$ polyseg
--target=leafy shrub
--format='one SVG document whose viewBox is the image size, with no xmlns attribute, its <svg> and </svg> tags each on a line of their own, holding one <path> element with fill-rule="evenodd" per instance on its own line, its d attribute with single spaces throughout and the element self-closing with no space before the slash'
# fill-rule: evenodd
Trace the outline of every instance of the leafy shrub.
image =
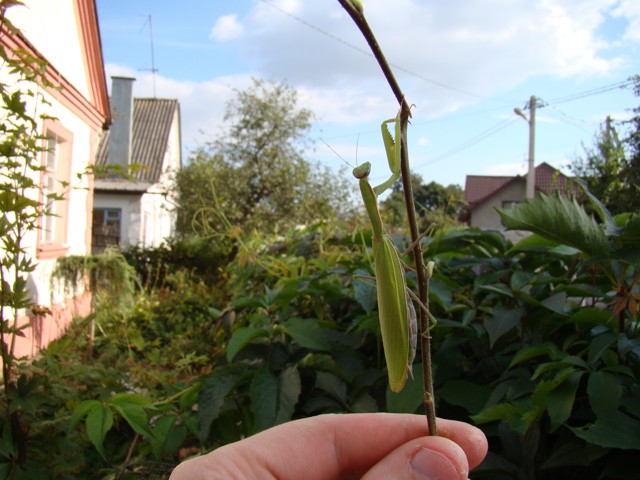
<svg viewBox="0 0 640 480">
<path fill-rule="evenodd" d="M 103 476 L 132 475 L 138 478 L 153 478 L 151 470 L 166 472 L 184 456 L 214 448 L 290 419 L 330 412 L 421 411 L 422 393 L 419 374 L 398 396 L 388 390 L 377 318 L 375 288 L 368 279 L 370 234 L 358 231 L 350 235 L 328 225 L 315 225 L 283 237 L 252 236 L 238 239 L 236 257 L 223 271 L 224 288 L 199 279 L 183 268 L 165 277 L 162 288 L 139 292 L 134 309 L 125 315 L 102 315 L 93 358 L 88 362 L 83 355 L 82 323 L 36 361 L 21 382 L 24 420 L 34 425 L 33 446 L 55 443 L 51 456 L 38 449 L 38 465 L 84 479 L 91 467 Z M 514 246 L 499 233 L 470 229 L 444 230 L 426 240 L 426 255 L 437 263 L 430 285 L 431 309 L 439 321 L 432 334 L 438 415 L 479 424 L 490 439 L 490 456 L 473 475 L 482 479 L 531 478 L 637 478 L 632 461 L 640 447 L 640 342 L 638 338 L 638 214 L 611 218 L 593 198 L 600 221 L 587 216 L 579 205 L 559 198 L 541 197 L 503 215 L 508 225 L 536 232 Z M 71 442 L 82 447 L 84 455 L 71 458 L 60 453 Z"/>
<path fill-rule="evenodd" d="M 164 287 L 168 276 L 179 271 L 185 270 L 201 280 L 210 283 L 216 282 L 220 278 L 230 252 L 229 244 L 211 237 L 185 236 L 171 239 L 159 246 L 154 248 L 138 246 L 131 246 L 123 250 L 122 253 L 130 265 L 134 267 L 138 274 L 142 285 L 148 290 Z"/>
<path fill-rule="evenodd" d="M 478 422 L 490 438 L 491 452 L 478 472 L 478 478 L 639 478 L 631 460 L 640 448 L 640 388 L 640 346 L 637 311 L 638 287 L 638 215 L 626 215 L 614 221 L 594 198 L 602 224 L 587 216 L 579 205 L 562 198 L 540 196 L 521 207 L 501 213 L 508 227 L 528 229 L 536 233 L 512 247 L 497 234 L 470 230 L 447 233 L 431 240 L 429 253 L 438 259 L 438 275 L 432 280 L 432 304 L 439 321 L 434 344 L 439 415 Z"/>
</svg>

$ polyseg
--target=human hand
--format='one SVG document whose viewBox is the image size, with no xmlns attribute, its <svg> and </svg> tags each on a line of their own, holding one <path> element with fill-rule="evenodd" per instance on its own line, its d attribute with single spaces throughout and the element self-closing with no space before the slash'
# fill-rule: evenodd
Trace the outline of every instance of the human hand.
<svg viewBox="0 0 640 480">
<path fill-rule="evenodd" d="M 466 480 L 469 470 L 481 462 L 487 451 L 487 439 L 480 430 L 466 423 L 441 419 L 437 420 L 438 436 L 427 436 L 426 417 L 418 415 L 373 413 L 369 414 L 323 415 L 294 421 L 274 427 L 241 441 L 221 447 L 208 454 L 185 461 L 174 470 L 169 480 L 272 479 L 282 480 L 375 479 L 415 480 L 419 479 L 442 480 Z"/>
</svg>

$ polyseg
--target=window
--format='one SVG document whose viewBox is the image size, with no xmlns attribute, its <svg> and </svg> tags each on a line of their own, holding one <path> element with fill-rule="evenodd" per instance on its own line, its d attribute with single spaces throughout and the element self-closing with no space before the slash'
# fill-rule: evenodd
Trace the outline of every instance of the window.
<svg viewBox="0 0 640 480">
<path fill-rule="evenodd" d="M 40 222 L 40 228 L 38 242 L 38 258 L 53 258 L 63 255 L 66 251 L 69 201 L 68 203 L 68 188 L 70 177 L 72 145 L 72 133 L 53 120 L 46 120 L 44 125 L 45 147 L 43 154 L 41 180 L 41 203 L 44 209 Z"/>
<path fill-rule="evenodd" d="M 107 247 L 113 245 L 118 245 L 120 242 L 120 237 L 122 213 L 121 209 L 107 208 L 96 208 L 93 210 L 92 233 L 92 253 L 100 253 Z"/>
<path fill-rule="evenodd" d="M 504 209 L 508 209 L 512 208 L 517 205 L 523 203 L 522 201 L 516 200 L 503 200 L 501 203 L 501 207 Z M 506 226 L 503 220 L 501 220 L 501 223 L 504 228 Z"/>
<path fill-rule="evenodd" d="M 44 166 L 42 187 L 43 203 L 45 203 L 45 209 L 50 213 L 43 216 L 40 234 L 41 242 L 50 244 L 54 242 L 56 231 L 56 225 L 54 213 L 55 211 L 55 201 L 51 197 L 57 195 L 57 162 L 58 150 L 56 138 L 47 138 L 47 149 L 45 155 L 46 160 Z"/>
<path fill-rule="evenodd" d="M 512 208 L 518 204 L 522 203 L 522 201 L 512 200 L 503 200 L 501 203 L 501 207 L 504 209 Z"/>
</svg>

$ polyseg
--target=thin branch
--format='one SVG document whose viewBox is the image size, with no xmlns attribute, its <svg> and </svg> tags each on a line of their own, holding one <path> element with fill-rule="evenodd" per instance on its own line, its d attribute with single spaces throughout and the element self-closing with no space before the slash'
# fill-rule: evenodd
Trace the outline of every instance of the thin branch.
<svg viewBox="0 0 640 480">
<path fill-rule="evenodd" d="M 401 109 L 400 119 L 401 125 L 401 171 L 407 216 L 413 247 L 415 265 L 418 284 L 418 297 L 423 304 L 428 307 L 428 280 L 420 244 L 410 172 L 407 140 L 407 130 L 409 119 L 411 115 L 411 107 L 406 101 L 403 93 L 361 9 L 357 8 L 351 0 L 338 0 L 360 30 L 378 63 Z M 423 401 L 430 435 L 437 435 L 435 405 L 433 391 L 433 381 L 431 364 L 429 318 L 420 308 L 420 326 L 421 350 L 423 369 L 424 394 Z"/>
</svg>

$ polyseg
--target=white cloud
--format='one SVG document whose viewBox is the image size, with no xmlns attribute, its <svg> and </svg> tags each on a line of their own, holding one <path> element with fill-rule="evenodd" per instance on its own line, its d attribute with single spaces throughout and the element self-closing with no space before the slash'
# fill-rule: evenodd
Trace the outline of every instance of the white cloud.
<svg viewBox="0 0 640 480">
<path fill-rule="evenodd" d="M 514 87 L 529 77 L 547 75 L 555 77 L 606 75 L 616 68 L 621 60 L 605 56 L 608 44 L 597 35 L 597 28 L 604 20 L 604 12 L 616 5 L 615 0 L 493 0 L 485 2 L 421 2 L 414 0 L 397 0 L 391 9 L 387 1 L 369 0 L 365 6 L 365 12 L 390 62 L 396 66 L 396 73 L 409 98 L 424 112 L 434 115 L 452 111 L 463 105 Z M 388 92 L 372 57 L 357 50 L 368 51 L 360 32 L 338 5 L 328 7 L 325 2 L 303 2 L 288 0 L 275 3 L 275 7 L 260 1 L 241 21 L 246 35 L 238 41 L 241 53 L 259 62 L 261 73 L 270 78 L 285 79 L 313 94 L 312 101 L 326 111 L 333 107 L 332 116 L 348 122 L 362 111 L 370 110 L 372 115 L 388 115 Z"/>
<path fill-rule="evenodd" d="M 627 18 L 629 23 L 625 31 L 624 38 L 629 41 L 633 41 L 637 42 L 640 41 L 640 3 L 636 0 L 621 0 L 618 5 L 614 8 L 613 13 L 614 16 Z"/>
<path fill-rule="evenodd" d="M 365 13 L 409 100 L 417 106 L 413 112 L 416 125 L 428 118 L 455 111 L 478 100 L 510 91 L 530 78 L 587 78 L 603 76 L 608 83 L 621 63 L 599 30 L 607 15 L 626 18 L 629 23 L 623 42 L 640 41 L 640 3 L 636 0 L 487 0 L 483 2 L 428 2 L 417 0 L 396 0 L 390 8 L 388 0 L 366 0 Z M 274 0 L 268 2 L 252 2 L 253 6 L 245 15 L 231 14 L 218 17 L 208 36 L 232 48 L 243 66 L 242 74 L 199 81 L 181 81 L 156 75 L 157 95 L 180 99 L 184 145 L 196 145 L 213 138 L 221 126 L 226 102 L 235 96 L 233 90 L 248 87 L 251 75 L 279 81 L 285 80 L 299 91 L 300 105 L 312 109 L 321 120 L 348 129 L 354 125 L 357 132 L 363 122 L 370 122 L 378 140 L 380 120 L 395 115 L 396 103 L 359 31 L 337 2 Z M 153 95 L 152 75 L 131 69 L 122 73 L 139 78 L 134 88 L 137 96 Z M 522 165 L 494 165 L 493 171 L 522 172 Z M 355 140 L 345 144 L 345 159 L 354 159 Z M 419 145 L 435 146 L 440 139 L 433 137 L 430 144 L 425 137 L 418 140 Z M 108 73 L 118 72 L 122 67 L 107 65 Z M 374 153 L 363 150 L 358 155 L 365 158 Z M 509 98 L 505 104 L 515 106 Z M 543 114 L 537 118 L 543 124 Z"/>
<path fill-rule="evenodd" d="M 244 29 L 241 23 L 238 22 L 237 18 L 237 14 L 229 14 L 219 17 L 216 21 L 210 32 L 210 38 L 220 41 L 227 41 L 239 39 L 244 35 Z"/>
<path fill-rule="evenodd" d="M 182 140 L 183 147 L 189 150 L 208 141 L 213 140 L 217 135 L 223 123 L 223 119 L 226 103 L 235 96 L 234 89 L 242 89 L 250 85 L 250 75 L 219 77 L 213 80 L 201 82 L 181 81 L 155 75 L 155 93 L 158 98 L 176 98 L 180 101 Z M 133 69 L 114 64 L 106 64 L 105 69 L 108 78 L 115 75 L 127 76 L 136 78 L 134 85 L 134 97 L 154 97 L 154 79 L 152 74 L 147 72 L 142 73 Z"/>
</svg>

